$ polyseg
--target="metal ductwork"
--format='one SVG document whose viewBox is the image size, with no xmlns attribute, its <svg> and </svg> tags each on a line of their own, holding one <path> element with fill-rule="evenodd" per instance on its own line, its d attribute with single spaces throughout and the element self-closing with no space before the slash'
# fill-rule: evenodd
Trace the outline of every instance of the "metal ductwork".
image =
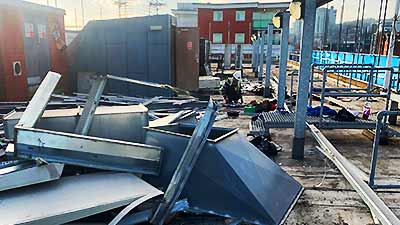
<svg viewBox="0 0 400 225">
<path fill-rule="evenodd" d="M 301 193 L 303 188 L 300 184 L 287 174 L 277 165 L 250 143 L 234 129 L 218 128 L 213 128 L 194 168 L 188 180 L 180 198 L 189 200 L 189 211 L 201 212 L 235 218 L 254 224 L 281 224 Z M 166 126 L 147 128 L 146 144 L 161 146 L 164 150 L 160 176 L 153 176 L 147 175 L 143 177 L 146 181 L 162 190 L 166 189 L 182 156 L 195 127 L 187 124 L 174 124 Z"/>
</svg>

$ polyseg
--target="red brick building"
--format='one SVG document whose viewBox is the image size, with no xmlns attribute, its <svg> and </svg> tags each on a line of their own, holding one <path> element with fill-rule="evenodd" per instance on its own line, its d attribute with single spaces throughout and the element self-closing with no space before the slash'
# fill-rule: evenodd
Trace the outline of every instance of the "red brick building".
<svg viewBox="0 0 400 225">
<path fill-rule="evenodd" d="M 259 30 L 265 30 L 268 24 L 272 22 L 272 18 L 277 12 L 285 10 L 289 7 L 289 1 L 287 2 L 263 3 L 240 3 L 218 4 L 205 3 L 193 4 L 197 7 L 198 25 L 200 33 L 200 37 L 210 40 L 214 44 L 251 44 L 251 36 Z"/>
</svg>

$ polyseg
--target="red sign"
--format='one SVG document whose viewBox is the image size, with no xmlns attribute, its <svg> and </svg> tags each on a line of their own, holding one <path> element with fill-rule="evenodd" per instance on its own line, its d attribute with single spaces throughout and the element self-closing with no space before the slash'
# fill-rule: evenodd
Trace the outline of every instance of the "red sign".
<svg viewBox="0 0 400 225">
<path fill-rule="evenodd" d="M 34 25 L 31 23 L 25 23 L 24 25 L 25 33 L 25 37 L 29 38 L 33 38 L 35 34 L 34 29 Z"/>
<path fill-rule="evenodd" d="M 190 40 L 190 42 L 187 42 L 187 48 L 188 50 L 192 50 L 193 46 L 193 44 Z"/>
</svg>

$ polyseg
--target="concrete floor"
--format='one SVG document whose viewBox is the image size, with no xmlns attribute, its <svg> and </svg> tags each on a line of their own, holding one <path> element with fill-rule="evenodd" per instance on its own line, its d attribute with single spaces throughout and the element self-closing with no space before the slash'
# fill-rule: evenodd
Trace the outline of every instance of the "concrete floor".
<svg viewBox="0 0 400 225">
<path fill-rule="evenodd" d="M 290 214 L 285 224 L 312 225 L 316 224 L 333 225 L 359 225 L 374 224 L 369 210 L 356 192 L 341 174 L 337 168 L 315 148 L 317 144 L 308 132 L 306 139 L 305 159 L 301 161 L 291 159 L 291 153 L 293 129 L 271 129 L 272 138 L 274 142 L 282 146 L 283 150 L 273 159 L 278 165 L 302 184 L 305 189 L 303 194 L 293 210 Z M 344 156 L 368 175 L 369 171 L 372 148 L 372 141 L 362 134 L 363 130 L 330 130 L 322 132 Z M 380 146 L 380 152 L 377 171 L 377 183 L 400 183 L 400 146 L 395 140 L 386 146 Z M 240 128 L 240 133 L 246 135 L 248 131 L 248 126 L 251 116 L 242 115 L 237 119 L 227 118 L 216 122 L 214 126 Z M 377 191 L 378 194 L 389 207 L 394 211 L 397 216 L 400 216 L 400 190 L 387 190 L 383 191 Z M 254 99 L 263 99 L 255 96 L 245 96 L 245 101 L 248 102 Z M 349 103 L 361 108 L 363 103 L 355 101 Z M 382 102 L 377 101 L 374 110 L 381 107 Z M 276 69 L 273 73 L 277 73 Z"/>
</svg>

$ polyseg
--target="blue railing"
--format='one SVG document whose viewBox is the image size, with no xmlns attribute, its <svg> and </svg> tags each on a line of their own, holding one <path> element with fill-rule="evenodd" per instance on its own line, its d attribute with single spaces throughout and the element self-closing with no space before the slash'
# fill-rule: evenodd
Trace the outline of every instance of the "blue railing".
<svg viewBox="0 0 400 225">
<path fill-rule="evenodd" d="M 372 54 L 352 53 L 344 52 L 322 51 L 318 51 L 314 50 L 313 53 L 313 63 L 320 64 L 369 64 L 375 67 L 386 67 L 387 56 L 380 56 Z M 391 75 L 393 76 L 391 87 L 396 91 L 400 91 L 399 67 L 400 57 L 394 56 L 392 59 L 392 66 L 395 72 Z M 385 72 L 378 72 L 375 77 L 374 81 L 373 81 L 375 85 L 383 87 L 384 83 Z M 363 80 L 367 79 L 367 76 L 356 72 L 348 72 L 338 74 L 347 77 L 351 76 L 356 79 Z M 299 54 L 291 54 L 290 59 L 295 61 L 299 61 Z M 322 68 L 325 66 L 320 66 L 318 67 Z"/>
</svg>

